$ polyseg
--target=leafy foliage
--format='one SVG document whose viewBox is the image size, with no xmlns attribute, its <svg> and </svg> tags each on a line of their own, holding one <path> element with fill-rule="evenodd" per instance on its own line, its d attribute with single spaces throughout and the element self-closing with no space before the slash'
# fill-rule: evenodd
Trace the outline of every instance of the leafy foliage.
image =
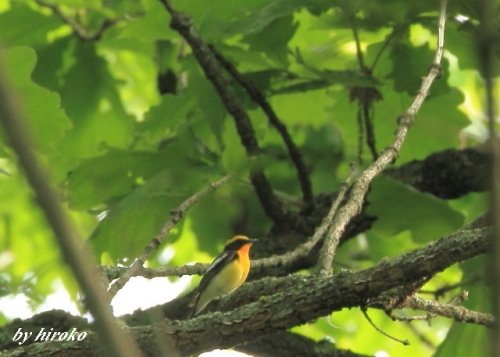
<svg viewBox="0 0 500 357">
<path fill-rule="evenodd" d="M 168 237 L 166 246 L 175 248 L 175 265 L 200 258 L 186 242 L 195 242 L 200 250 L 214 255 L 230 234 L 242 232 L 255 236 L 267 235 L 272 224 L 263 211 L 247 179 L 251 165 L 263 166 L 274 189 L 293 207 L 300 199 L 300 188 L 281 136 L 233 78 L 225 76 L 248 110 L 263 154 L 256 164 L 246 153 L 234 124 L 216 92 L 199 67 L 188 45 L 169 26 L 169 16 L 158 0 L 129 1 L 42 1 L 10 1 L 0 7 L 0 38 L 3 56 L 36 142 L 36 149 L 57 185 L 63 188 L 65 201 L 80 224 L 81 233 L 90 238 L 97 255 L 115 262 L 139 255 L 179 203 L 228 171 L 236 171 L 238 179 L 198 204 Z M 208 2 L 177 0 L 172 6 L 190 15 L 197 31 L 243 73 L 267 98 L 301 150 L 316 194 L 335 192 L 345 177 L 350 162 L 369 163 L 365 141 L 369 134 L 358 120 L 361 107 L 367 103 L 378 151 L 391 143 L 398 116 L 410 103 L 431 60 L 435 43 L 436 1 L 253 0 Z M 368 214 L 379 217 L 369 232 L 344 244 L 336 259 L 355 269 L 423 244 L 461 227 L 468 213 L 482 210 L 485 202 L 466 198 L 450 203 L 385 177 L 376 181 L 368 197 Z M 59 253 L 23 179 L 15 167 L 15 160 L 2 134 L 0 170 L 0 295 L 23 292 L 38 302 L 50 292 L 53 281 L 62 279 L 75 297 L 77 290 L 58 258 Z M 475 109 L 463 103 L 471 88 L 455 85 L 461 81 L 480 82 L 478 64 L 473 51 L 477 25 L 476 3 L 457 2 L 450 15 L 467 16 L 466 23 L 450 22 L 446 42 L 448 53 L 440 78 L 422 109 L 402 151 L 397 164 L 424 158 L 440 150 L 459 147 Z M 344 311 L 333 316 L 333 325 L 322 320 L 295 330 L 317 339 L 330 336 L 340 347 L 371 354 L 384 349 L 392 354 L 422 356 L 435 350 L 412 337 L 416 346 L 410 351 L 376 333 L 359 312 Z M 435 326 L 417 326 L 437 348 L 437 356 L 470 354 L 473 345 L 477 355 L 483 353 L 485 333 L 480 327 L 453 325 L 443 343 L 441 336 L 451 323 L 439 319 Z M 461 269 L 453 269 L 428 283 L 428 289 L 460 281 Z M 391 335 L 413 335 L 385 317 L 376 315 L 375 323 Z M 471 300 L 471 308 L 487 311 L 484 282 Z M 363 262 L 351 259 L 361 252 L 367 253 Z M 62 12 L 59 16 L 50 9 L 55 6 Z M 463 267 L 465 277 L 474 269 Z M 361 61 L 355 47 L 362 49 Z M 368 246 L 361 244 L 368 236 Z M 473 125 L 485 126 L 480 120 Z"/>
</svg>

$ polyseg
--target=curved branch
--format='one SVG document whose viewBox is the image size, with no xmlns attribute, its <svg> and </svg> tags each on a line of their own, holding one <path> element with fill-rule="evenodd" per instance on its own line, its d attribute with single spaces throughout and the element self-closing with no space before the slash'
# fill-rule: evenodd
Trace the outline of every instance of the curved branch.
<svg viewBox="0 0 500 357">
<path fill-rule="evenodd" d="M 314 204 L 312 186 L 308 171 L 303 159 L 302 154 L 290 135 L 284 123 L 280 120 L 272 107 L 263 95 L 253 83 L 237 70 L 237 68 L 212 46 L 210 47 L 216 58 L 221 64 L 231 75 L 246 91 L 252 100 L 260 106 L 262 110 L 267 116 L 270 123 L 276 129 L 283 139 L 288 151 L 289 156 L 295 166 L 302 192 L 304 201 L 308 208 L 312 208 Z"/>
<path fill-rule="evenodd" d="M 400 117 L 399 126 L 396 132 L 394 141 L 390 147 L 384 150 L 377 160 L 364 170 L 354 184 L 349 197 L 345 205 L 341 207 L 332 221 L 330 229 L 323 244 L 322 250 L 320 254 L 324 256 L 323 262 L 328 260 L 330 264 L 322 266 L 322 273 L 327 275 L 332 273 L 333 268 L 331 263 L 338 247 L 341 237 L 344 232 L 347 225 L 353 217 L 362 211 L 364 200 L 372 180 L 397 159 L 400 150 L 414 121 L 415 117 L 427 96 L 434 81 L 440 73 L 440 64 L 444 50 L 444 33 L 446 18 L 446 10 L 447 0 L 442 0 L 439 16 L 438 31 L 438 41 L 432 64 L 427 75 L 423 78 L 421 86 L 418 93 L 409 107 Z"/>
<path fill-rule="evenodd" d="M 250 120 L 249 116 L 242 103 L 231 88 L 226 80 L 222 75 L 220 66 L 213 53 L 196 32 L 191 22 L 191 18 L 175 10 L 167 0 L 159 0 L 171 16 L 171 22 L 170 26 L 180 34 L 186 41 L 190 45 L 194 55 L 208 79 L 212 84 L 226 109 L 233 118 L 235 122 L 238 133 L 249 158 L 260 156 L 260 149 L 256 137 L 255 132 Z M 287 214 L 284 210 L 281 203 L 274 193 L 270 184 L 264 173 L 260 168 L 251 167 L 250 178 L 259 199 L 266 213 L 276 224 L 281 225 L 285 224 L 288 220 Z"/>
</svg>

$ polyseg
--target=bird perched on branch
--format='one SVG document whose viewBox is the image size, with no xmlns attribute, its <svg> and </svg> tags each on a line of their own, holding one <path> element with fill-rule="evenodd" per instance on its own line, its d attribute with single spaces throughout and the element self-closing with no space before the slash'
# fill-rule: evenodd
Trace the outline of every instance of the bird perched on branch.
<svg viewBox="0 0 500 357">
<path fill-rule="evenodd" d="M 250 261 L 249 252 L 252 245 L 256 240 L 242 235 L 236 235 L 227 242 L 222 253 L 213 261 L 204 274 L 195 293 L 195 301 L 192 316 L 196 316 L 213 300 L 233 291 L 243 284 L 247 277 L 250 269 Z"/>
</svg>

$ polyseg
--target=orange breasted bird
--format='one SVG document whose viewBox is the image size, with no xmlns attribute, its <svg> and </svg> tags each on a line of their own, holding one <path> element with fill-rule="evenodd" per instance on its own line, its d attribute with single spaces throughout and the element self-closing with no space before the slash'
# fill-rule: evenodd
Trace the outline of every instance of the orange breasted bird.
<svg viewBox="0 0 500 357">
<path fill-rule="evenodd" d="M 213 261 L 204 274 L 195 293 L 195 302 L 192 315 L 196 316 L 213 300 L 233 291 L 243 284 L 247 277 L 250 269 L 250 261 L 249 252 L 252 245 L 256 240 L 242 235 L 236 235 L 227 242 L 222 253 Z"/>
</svg>

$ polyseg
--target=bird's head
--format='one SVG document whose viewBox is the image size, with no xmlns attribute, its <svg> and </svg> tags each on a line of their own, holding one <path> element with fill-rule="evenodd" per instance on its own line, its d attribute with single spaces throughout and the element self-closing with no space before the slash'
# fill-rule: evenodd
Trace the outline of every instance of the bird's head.
<svg viewBox="0 0 500 357">
<path fill-rule="evenodd" d="M 226 251 L 237 251 L 242 248 L 246 246 L 249 249 L 253 243 L 254 243 L 258 240 L 249 238 L 247 236 L 241 235 L 236 235 L 227 241 L 227 242 L 224 249 Z"/>
</svg>

